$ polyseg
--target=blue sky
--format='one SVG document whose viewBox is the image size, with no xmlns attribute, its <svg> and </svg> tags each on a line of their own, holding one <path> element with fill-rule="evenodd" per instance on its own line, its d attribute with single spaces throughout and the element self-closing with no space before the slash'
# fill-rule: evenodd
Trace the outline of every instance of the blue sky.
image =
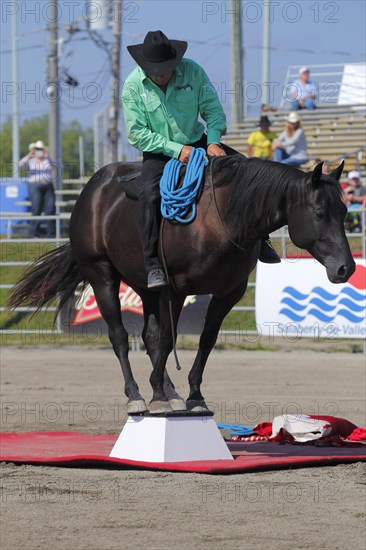
<svg viewBox="0 0 366 550">
<path fill-rule="evenodd" d="M 363 0 L 317 1 L 298 0 L 297 2 L 272 0 L 271 47 L 271 81 L 283 84 L 288 65 L 293 64 L 307 65 L 363 61 L 365 46 L 365 4 Z M 171 38 L 184 39 L 190 43 L 186 56 L 194 59 L 202 65 L 212 80 L 224 90 L 222 98 L 225 109 L 230 119 L 230 97 L 225 95 L 225 89 L 230 90 L 230 17 L 228 13 L 230 2 L 221 1 L 175 0 L 160 0 L 131 1 L 125 0 L 123 16 L 123 46 L 121 81 L 136 66 L 126 50 L 126 45 L 142 42 L 147 31 L 161 29 Z M 20 112 L 21 120 L 46 113 L 49 106 L 45 91 L 48 39 L 46 30 L 49 2 L 36 0 L 18 0 L 19 67 L 20 89 Z M 68 72 L 81 83 L 74 91 L 74 97 L 70 97 L 70 88 L 62 87 L 62 119 L 64 123 L 77 118 L 84 126 L 93 125 L 93 115 L 107 105 L 109 100 L 109 84 L 108 67 L 105 53 L 90 40 L 85 32 L 76 34 L 71 46 L 66 45 L 63 51 L 62 64 L 68 67 Z M 243 0 L 241 13 L 245 53 L 244 62 L 244 78 L 246 82 L 261 83 L 262 0 L 249 1 Z M 10 16 L 11 0 L 3 0 L 1 4 L 1 78 L 2 84 L 1 123 L 11 114 L 11 94 L 6 86 L 12 82 L 11 67 L 11 20 Z M 61 37 L 67 38 L 65 25 L 80 17 L 85 9 L 85 0 L 59 0 L 60 12 Z M 103 31 L 102 36 L 108 41 L 111 37 L 110 32 Z"/>
</svg>

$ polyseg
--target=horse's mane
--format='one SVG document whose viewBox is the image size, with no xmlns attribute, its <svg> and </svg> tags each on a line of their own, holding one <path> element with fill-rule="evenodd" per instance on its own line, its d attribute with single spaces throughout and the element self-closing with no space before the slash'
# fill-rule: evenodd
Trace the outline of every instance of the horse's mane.
<svg viewBox="0 0 366 550">
<path fill-rule="evenodd" d="M 309 182 L 310 175 L 292 167 L 272 161 L 255 158 L 247 158 L 239 155 L 214 158 L 213 169 L 213 175 L 215 188 L 230 184 L 230 189 L 228 214 L 233 225 L 238 231 L 238 237 L 244 237 L 246 229 L 263 216 L 272 217 L 280 210 L 283 205 L 305 203 L 308 199 L 312 188 Z M 342 193 L 341 187 L 337 181 L 328 176 L 322 175 L 321 182 L 321 188 L 328 206 L 339 205 Z"/>
</svg>

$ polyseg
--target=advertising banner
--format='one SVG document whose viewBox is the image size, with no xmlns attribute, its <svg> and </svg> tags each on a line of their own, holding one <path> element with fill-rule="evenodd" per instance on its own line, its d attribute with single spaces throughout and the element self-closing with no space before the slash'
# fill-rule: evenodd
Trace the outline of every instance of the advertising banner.
<svg viewBox="0 0 366 550">
<path fill-rule="evenodd" d="M 275 266 L 258 262 L 257 268 L 256 291 L 256 320 L 260 334 L 272 337 L 294 337 L 299 336 L 317 338 L 366 338 L 366 321 L 365 317 L 366 297 L 366 259 L 356 260 L 357 267 L 355 272 L 346 284 L 333 284 L 328 280 L 325 268 L 313 259 L 299 259 L 297 260 L 283 260 L 281 264 Z"/>
<path fill-rule="evenodd" d="M 61 323 L 64 331 L 68 332 L 88 334 L 99 334 L 108 332 L 107 326 L 101 316 L 92 288 L 89 284 L 83 293 L 76 291 L 75 295 L 71 302 L 65 305 L 61 313 Z M 185 301 L 178 325 L 178 332 L 181 334 L 198 334 L 202 332 L 204 322 L 210 296 L 188 296 Z M 135 335 L 141 335 L 143 324 L 143 310 L 141 298 L 128 286 L 124 283 L 121 283 L 119 293 L 123 323 L 128 333 Z"/>
<path fill-rule="evenodd" d="M 365 103 L 366 85 L 366 63 L 351 63 L 344 65 L 344 71 L 339 93 L 338 104 L 343 105 L 355 105 L 359 104 L 363 105 Z"/>
</svg>

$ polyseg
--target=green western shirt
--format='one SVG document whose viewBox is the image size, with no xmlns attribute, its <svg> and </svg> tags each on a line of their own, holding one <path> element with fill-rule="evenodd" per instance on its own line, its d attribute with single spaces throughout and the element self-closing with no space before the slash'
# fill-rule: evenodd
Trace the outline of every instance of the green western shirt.
<svg viewBox="0 0 366 550">
<path fill-rule="evenodd" d="M 201 137 L 206 127 L 198 120 L 199 114 L 206 123 L 208 143 L 220 143 L 220 137 L 226 133 L 226 118 L 217 94 L 206 73 L 198 64 L 189 59 L 183 59 L 175 69 L 167 87 L 166 94 L 147 76 L 143 69 L 137 67 L 126 79 L 122 93 L 122 101 L 128 140 L 131 145 L 144 152 L 162 153 L 171 157 L 178 158 L 183 146 L 198 141 Z"/>
</svg>

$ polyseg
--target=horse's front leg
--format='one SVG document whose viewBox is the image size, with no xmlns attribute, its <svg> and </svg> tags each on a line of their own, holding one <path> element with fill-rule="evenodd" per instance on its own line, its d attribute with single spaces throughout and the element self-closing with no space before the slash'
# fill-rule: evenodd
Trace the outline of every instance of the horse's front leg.
<svg viewBox="0 0 366 550">
<path fill-rule="evenodd" d="M 201 392 L 201 387 L 203 372 L 209 355 L 215 345 L 220 327 L 225 317 L 245 293 L 247 286 L 247 281 L 243 282 L 235 289 L 227 295 L 218 297 L 213 296 L 210 302 L 207 312 L 204 328 L 200 338 L 199 347 L 194 363 L 188 378 L 190 387 L 190 391 L 187 403 L 187 410 L 200 411 L 208 409 Z"/>
<path fill-rule="evenodd" d="M 184 400 L 176 393 L 173 385 L 166 371 L 166 364 L 168 357 L 172 350 L 174 342 L 173 338 L 171 321 L 169 309 L 169 294 L 171 297 L 172 321 L 173 325 L 174 339 L 176 338 L 176 329 L 180 313 L 185 299 L 176 295 L 169 289 L 167 288 L 160 291 L 158 306 L 158 311 L 154 312 L 150 310 L 150 321 L 145 332 L 145 340 L 148 344 L 148 350 L 153 366 L 153 371 L 150 377 L 150 381 L 153 391 L 153 396 L 148 406 L 150 413 L 155 414 L 176 410 L 182 410 L 185 406 Z"/>
</svg>

